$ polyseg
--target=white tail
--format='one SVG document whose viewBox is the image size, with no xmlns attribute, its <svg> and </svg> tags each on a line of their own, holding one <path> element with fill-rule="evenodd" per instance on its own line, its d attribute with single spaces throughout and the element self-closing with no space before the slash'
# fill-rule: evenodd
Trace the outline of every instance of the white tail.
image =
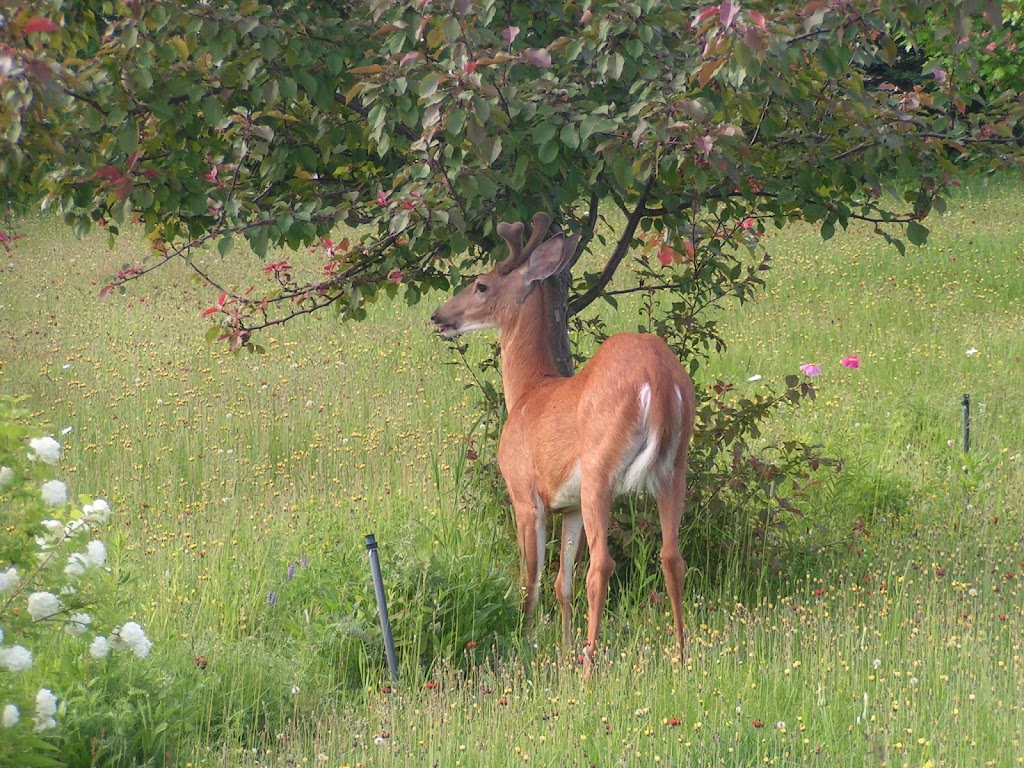
<svg viewBox="0 0 1024 768">
<path fill-rule="evenodd" d="M 540 571 L 544 561 L 547 515 L 554 510 L 563 512 L 561 559 L 555 589 L 562 611 L 564 648 L 568 650 L 572 637 L 572 574 L 583 531 L 591 553 L 587 578 L 588 624 L 583 674 L 590 676 L 609 579 L 615 566 L 606 543 L 613 497 L 627 491 L 648 491 L 656 495 L 662 534 L 661 559 L 681 654 L 685 636 L 681 598 L 686 568 L 677 543 L 684 508 L 688 451 L 695 418 L 695 397 L 691 379 L 662 339 L 649 334 L 618 334 L 607 339 L 577 375 L 566 377 L 558 372 L 551 319 L 552 303 L 545 280 L 570 264 L 579 238 L 557 235 L 543 242 L 550 220 L 544 213 L 536 214 L 528 243 L 523 247 L 524 224 L 500 224 L 497 231 L 509 245 L 510 256 L 492 271 L 478 278 L 433 314 L 432 321 L 446 338 L 482 328 L 499 328 L 504 392 L 509 415 L 499 442 L 498 462 L 513 504 L 524 568 L 525 611 L 527 623 L 538 601 Z"/>
</svg>

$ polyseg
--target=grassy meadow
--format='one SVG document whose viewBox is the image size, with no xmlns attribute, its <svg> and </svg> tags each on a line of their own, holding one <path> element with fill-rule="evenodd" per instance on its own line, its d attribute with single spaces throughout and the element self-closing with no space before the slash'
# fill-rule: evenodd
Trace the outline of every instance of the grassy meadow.
<svg viewBox="0 0 1024 768">
<path fill-rule="evenodd" d="M 262 337 L 266 355 L 235 354 L 205 343 L 201 311 L 212 302 L 178 266 L 122 296 L 97 298 L 104 279 L 141 249 L 129 235 L 110 250 L 102 233 L 78 242 L 54 219 L 21 222 L 26 238 L 0 260 L 0 393 L 25 395 L 54 434 L 69 426 L 61 470 L 72 492 L 105 497 L 115 512 L 105 537 L 129 617 L 143 625 L 156 646 L 148 658 L 87 659 L 71 641 L 53 650 L 54 666 L 32 670 L 73 710 L 58 714 L 61 751 L 67 764 L 209 766 L 575 765 L 796 766 L 1024 766 L 1024 386 L 1024 195 L 1014 182 L 965 189 L 942 217 L 932 217 L 930 243 L 903 256 L 857 227 L 824 244 L 811 227 L 769 235 L 775 266 L 762 297 L 721 317 L 730 349 L 701 369 L 699 387 L 720 379 L 737 384 L 737 398 L 775 386 L 805 362 L 819 365 L 818 398 L 773 418 L 764 441 L 798 436 L 843 461 L 843 470 L 821 469 L 780 572 L 760 581 L 691 569 L 686 596 L 690 630 L 689 657 L 678 659 L 660 580 L 611 599 L 599 668 L 590 684 L 558 656 L 556 602 L 547 579 L 541 624 L 523 641 L 516 630 L 518 559 L 512 520 L 487 464 L 494 447 L 477 432 L 469 374 L 427 321 L 440 295 L 415 306 L 381 300 L 363 324 L 342 326 L 330 314 L 299 319 Z M 376 533 L 400 649 L 401 685 L 390 686 L 380 647 L 363 536 Z M 961 443 L 961 394 L 972 398 L 972 447 L 965 457 Z M 608 323 L 630 329 L 635 308 L 624 303 Z M 485 355 L 485 341 L 470 339 L 471 355 Z M 856 353 L 860 368 L 839 365 Z"/>
</svg>

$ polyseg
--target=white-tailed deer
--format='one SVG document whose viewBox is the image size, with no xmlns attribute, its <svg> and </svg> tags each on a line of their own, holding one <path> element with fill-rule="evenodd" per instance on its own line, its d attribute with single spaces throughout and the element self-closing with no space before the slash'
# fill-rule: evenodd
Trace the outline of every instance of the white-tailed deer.
<svg viewBox="0 0 1024 768">
<path fill-rule="evenodd" d="M 449 338 L 472 330 L 495 328 L 499 329 L 502 377 L 508 416 L 499 444 L 498 463 L 513 505 L 524 568 L 524 609 L 527 626 L 538 601 L 540 572 L 544 562 L 548 513 L 563 512 L 561 558 L 555 589 L 562 611 L 563 647 L 568 652 L 572 638 L 572 575 L 582 532 L 586 534 L 590 555 L 587 577 L 588 626 L 584 656 L 584 676 L 591 673 L 609 581 L 615 565 L 606 542 L 613 498 L 620 493 L 646 490 L 656 495 L 662 535 L 661 559 L 681 654 L 685 636 L 681 599 L 686 567 L 677 542 L 684 507 L 688 451 L 695 418 L 695 395 L 690 377 L 662 339 L 648 334 L 616 334 L 605 341 L 578 374 L 568 377 L 559 373 L 554 350 L 558 347 L 550 317 L 553 303 L 543 282 L 569 265 L 580 237 L 556 235 L 544 242 L 550 220 L 546 214 L 537 213 L 528 242 L 523 246 L 524 224 L 501 223 L 497 231 L 509 246 L 510 256 L 489 273 L 477 278 L 431 316 L 439 332 Z"/>
</svg>

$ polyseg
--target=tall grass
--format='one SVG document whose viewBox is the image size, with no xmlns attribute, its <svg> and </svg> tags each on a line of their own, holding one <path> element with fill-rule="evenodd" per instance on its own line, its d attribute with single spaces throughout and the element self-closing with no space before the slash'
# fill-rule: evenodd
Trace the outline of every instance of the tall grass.
<svg viewBox="0 0 1024 768">
<path fill-rule="evenodd" d="M 51 219 L 24 222 L 28 238 L 2 261 L 0 278 L 0 390 L 31 395 L 41 418 L 73 431 L 64 439 L 70 485 L 107 497 L 118 512 L 111 557 L 132 614 L 157 642 L 151 658 L 103 666 L 64 654 L 53 689 L 68 701 L 62 750 L 75 764 L 272 765 L 505 765 L 516 763 L 679 765 L 1010 765 L 1022 763 L 1022 630 L 1024 393 L 1021 386 L 1024 207 L 1017 185 L 967 189 L 933 225 L 931 241 L 903 258 L 856 227 L 823 244 L 811 229 L 792 228 L 768 239 L 777 264 L 763 298 L 722 316 L 731 345 L 702 375 L 737 383 L 737 398 L 779 381 L 804 361 L 821 365 L 818 400 L 775 418 L 764 441 L 797 435 L 844 460 L 843 472 L 822 471 L 795 519 L 771 590 L 759 590 L 738 562 L 733 577 L 693 571 L 687 594 L 689 657 L 677 658 L 660 581 L 625 580 L 603 634 L 607 644 L 596 681 L 587 686 L 555 650 L 558 628 L 548 583 L 545 616 L 527 639 L 516 630 L 518 559 L 510 516 L 486 464 L 466 459 L 466 433 L 474 423 L 467 377 L 428 329 L 432 303 L 379 303 L 366 323 L 344 327 L 328 315 L 298 321 L 265 337 L 266 355 L 234 355 L 202 341 L 204 299 L 183 272 L 167 271 L 157 289 L 99 301 L 99 282 L 140 246 L 127 237 L 109 252 L 102 237 L 75 242 Z M 367 573 L 363 534 L 377 533 L 402 654 L 402 685 L 388 685 Z M 968 391 L 974 404 L 972 453 L 960 447 L 961 395 Z M 608 321 L 632 325 L 627 304 Z M 848 354 L 860 355 L 856 371 L 838 364 Z"/>
</svg>

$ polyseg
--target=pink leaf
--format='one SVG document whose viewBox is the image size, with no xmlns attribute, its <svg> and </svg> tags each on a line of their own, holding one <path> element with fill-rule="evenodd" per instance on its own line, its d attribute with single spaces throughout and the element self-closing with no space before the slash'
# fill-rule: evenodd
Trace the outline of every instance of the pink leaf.
<svg viewBox="0 0 1024 768">
<path fill-rule="evenodd" d="M 401 284 L 405 276 L 401 269 L 395 268 L 389 273 L 388 278 L 388 282 L 395 284 Z"/>
<path fill-rule="evenodd" d="M 747 12 L 751 21 L 760 29 L 765 30 L 766 26 L 765 17 L 759 11 L 752 10 Z"/>
<path fill-rule="evenodd" d="M 59 31 L 60 27 L 55 24 L 45 17 L 37 16 L 29 20 L 25 25 L 22 32 L 26 35 L 36 32 L 48 32 L 50 33 Z"/>
<path fill-rule="evenodd" d="M 706 135 L 699 138 L 694 142 L 697 149 L 698 149 L 706 155 L 710 153 L 714 145 L 714 140 L 710 135 Z"/>
<path fill-rule="evenodd" d="M 719 15 L 722 26 L 727 29 L 731 26 L 739 10 L 738 4 L 730 1 L 732 0 L 727 0 L 719 6 Z"/>
<path fill-rule="evenodd" d="M 522 58 L 538 67 L 546 69 L 552 67 L 552 60 L 549 52 L 544 48 L 532 48 L 524 51 L 521 57 Z"/>
<path fill-rule="evenodd" d="M 515 26 L 510 26 L 503 30 L 501 34 L 504 40 L 510 46 L 520 33 L 520 28 Z"/>
<path fill-rule="evenodd" d="M 717 13 L 720 13 L 720 6 L 716 6 L 704 7 L 697 15 L 692 25 L 695 28 Z"/>
<path fill-rule="evenodd" d="M 410 62 L 419 59 L 422 55 L 418 52 L 409 52 L 402 56 L 398 64 L 403 67 Z"/>
<path fill-rule="evenodd" d="M 678 263 L 681 259 L 680 255 L 674 249 L 664 244 L 659 250 L 658 255 L 658 259 L 661 264 L 666 267 L 673 263 Z"/>
</svg>

